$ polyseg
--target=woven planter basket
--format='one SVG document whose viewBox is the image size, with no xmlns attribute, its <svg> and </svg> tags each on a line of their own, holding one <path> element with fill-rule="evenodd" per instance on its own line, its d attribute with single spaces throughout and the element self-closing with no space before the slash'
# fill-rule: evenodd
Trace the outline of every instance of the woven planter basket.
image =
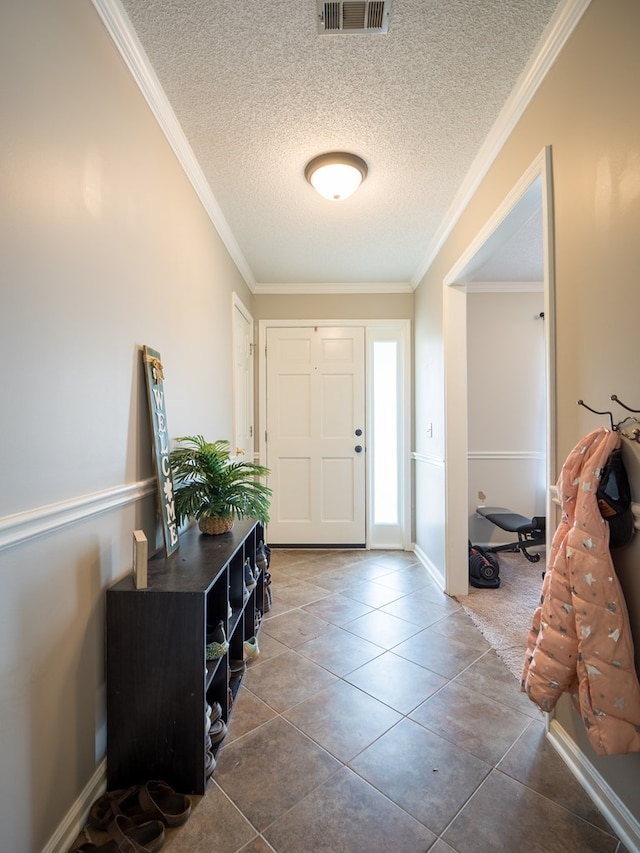
<svg viewBox="0 0 640 853">
<path fill-rule="evenodd" d="M 232 529 L 234 522 L 233 516 L 227 517 L 209 517 L 201 518 L 198 523 L 201 532 L 207 534 L 214 535 L 226 533 Z"/>
</svg>

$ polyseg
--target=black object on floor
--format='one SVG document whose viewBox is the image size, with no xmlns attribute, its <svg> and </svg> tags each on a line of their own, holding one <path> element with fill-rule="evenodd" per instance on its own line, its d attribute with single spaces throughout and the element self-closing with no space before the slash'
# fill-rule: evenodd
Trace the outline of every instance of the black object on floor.
<svg viewBox="0 0 640 853">
<path fill-rule="evenodd" d="M 499 562 L 497 557 L 479 546 L 475 546 L 469 541 L 469 583 L 476 588 L 496 588 L 500 586 L 499 567 Z"/>
</svg>

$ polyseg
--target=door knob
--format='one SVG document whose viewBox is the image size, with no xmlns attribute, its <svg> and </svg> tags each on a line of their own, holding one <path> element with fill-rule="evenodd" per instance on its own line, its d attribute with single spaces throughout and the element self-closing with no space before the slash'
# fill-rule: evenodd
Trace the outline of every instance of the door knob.
<svg viewBox="0 0 640 853">
<path fill-rule="evenodd" d="M 355 435 L 357 436 L 361 436 L 362 434 L 362 429 L 359 429 L 359 428 L 355 430 Z"/>
<path fill-rule="evenodd" d="M 363 449 L 361 445 L 356 445 L 355 448 L 355 452 L 359 453 L 362 452 Z"/>
</svg>

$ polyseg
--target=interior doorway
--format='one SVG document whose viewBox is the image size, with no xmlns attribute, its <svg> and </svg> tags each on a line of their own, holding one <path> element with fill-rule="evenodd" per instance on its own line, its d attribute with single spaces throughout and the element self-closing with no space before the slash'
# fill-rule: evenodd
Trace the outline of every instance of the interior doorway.
<svg viewBox="0 0 640 853">
<path fill-rule="evenodd" d="M 550 518 L 549 485 L 552 481 L 552 467 L 554 459 L 555 387 L 552 210 L 550 149 L 546 148 L 541 153 L 444 280 L 445 412 L 445 487 L 446 501 L 445 588 L 450 595 L 465 595 L 468 590 L 467 544 L 469 537 L 470 503 L 480 497 L 471 495 L 469 484 L 469 393 L 468 332 L 471 319 L 469 293 L 480 290 L 485 276 L 497 277 L 497 265 L 505 260 L 510 249 L 518 248 L 519 262 L 526 256 L 531 264 L 538 264 L 541 275 L 541 311 L 537 312 L 543 339 L 543 385 L 544 437 L 541 448 L 543 480 L 538 499 L 544 503 L 544 514 Z M 513 292 L 519 285 L 522 289 L 522 276 L 511 271 L 511 281 L 503 280 L 502 287 Z M 505 401 L 505 407 L 517 405 L 522 389 L 514 388 Z M 518 242 L 526 238 L 529 242 L 529 256 Z M 515 263 L 516 257 L 513 253 L 511 263 Z"/>
<path fill-rule="evenodd" d="M 506 243 L 475 273 L 467 288 L 468 494 L 469 540 L 478 546 L 497 546 L 512 542 L 516 537 L 493 524 L 476 511 L 478 507 L 505 507 L 528 518 L 545 516 L 546 474 L 546 386 L 545 382 L 542 225 L 540 205 L 536 205 L 531 215 Z"/>
</svg>

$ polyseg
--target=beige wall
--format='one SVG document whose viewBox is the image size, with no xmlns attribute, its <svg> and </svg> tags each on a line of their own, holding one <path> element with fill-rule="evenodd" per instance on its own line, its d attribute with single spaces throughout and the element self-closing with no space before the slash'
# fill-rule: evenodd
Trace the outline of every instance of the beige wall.
<svg viewBox="0 0 640 853">
<path fill-rule="evenodd" d="M 600 409 L 607 409 L 612 392 L 640 409 L 640 388 L 637 369 L 637 325 L 640 314 L 640 239 L 640 112 L 638 108 L 640 5 L 636 0 L 593 0 L 567 45 L 490 170 L 416 292 L 415 315 L 416 363 L 416 450 L 436 459 L 444 454 L 443 392 L 440 384 L 442 372 L 442 280 L 546 144 L 552 147 L 555 215 L 557 352 L 557 472 L 568 452 L 585 433 L 608 420 L 594 416 L 575 404 L 580 397 Z M 585 745 L 585 753 L 635 816 L 640 821 L 640 793 L 637 785 L 640 755 L 595 761 Z M 640 642 L 640 590 L 628 567 L 640 562 L 640 535 L 616 561 L 630 608 L 637 646 Z M 432 473 L 422 476 L 417 473 L 417 515 L 427 514 L 430 505 L 439 506 L 444 498 Z M 442 558 L 444 543 L 431 531 L 417 531 L 418 544 L 436 561 Z M 576 721 L 565 701 L 558 717 L 570 733 Z M 427 417 L 435 422 L 434 439 L 429 439 L 419 425 Z M 640 500 L 640 472 L 634 467 L 633 491 L 636 501 Z M 625 451 L 628 459 L 636 448 L 627 444 Z"/>
<path fill-rule="evenodd" d="M 341 294 L 291 295 L 255 295 L 253 303 L 254 320 L 277 319 L 281 320 L 310 319 L 411 319 L 413 315 L 413 292 L 404 294 L 361 294 L 345 295 Z"/>
<path fill-rule="evenodd" d="M 2 488 L 0 495 L 0 799 L 1 850 L 13 853 L 41 851 L 99 767 L 105 752 L 103 589 L 131 566 L 131 530 L 142 526 L 152 538 L 155 533 L 155 496 L 152 491 L 94 516 L 85 495 L 101 501 L 109 492 L 144 481 L 152 473 L 145 392 L 139 349 L 144 343 L 160 351 L 164 364 L 169 428 L 172 436 L 200 431 L 214 438 L 231 437 L 231 293 L 236 290 L 250 309 L 252 298 L 90 3 L 73 0 L 19 0 L 0 8 L 0 59 L 3 109 L 0 160 L 2 195 L 0 203 L 0 464 Z M 64 501 L 77 501 L 79 520 L 2 548 L 3 535 L 49 524 L 48 504 L 56 511 L 69 510 Z"/>
</svg>

